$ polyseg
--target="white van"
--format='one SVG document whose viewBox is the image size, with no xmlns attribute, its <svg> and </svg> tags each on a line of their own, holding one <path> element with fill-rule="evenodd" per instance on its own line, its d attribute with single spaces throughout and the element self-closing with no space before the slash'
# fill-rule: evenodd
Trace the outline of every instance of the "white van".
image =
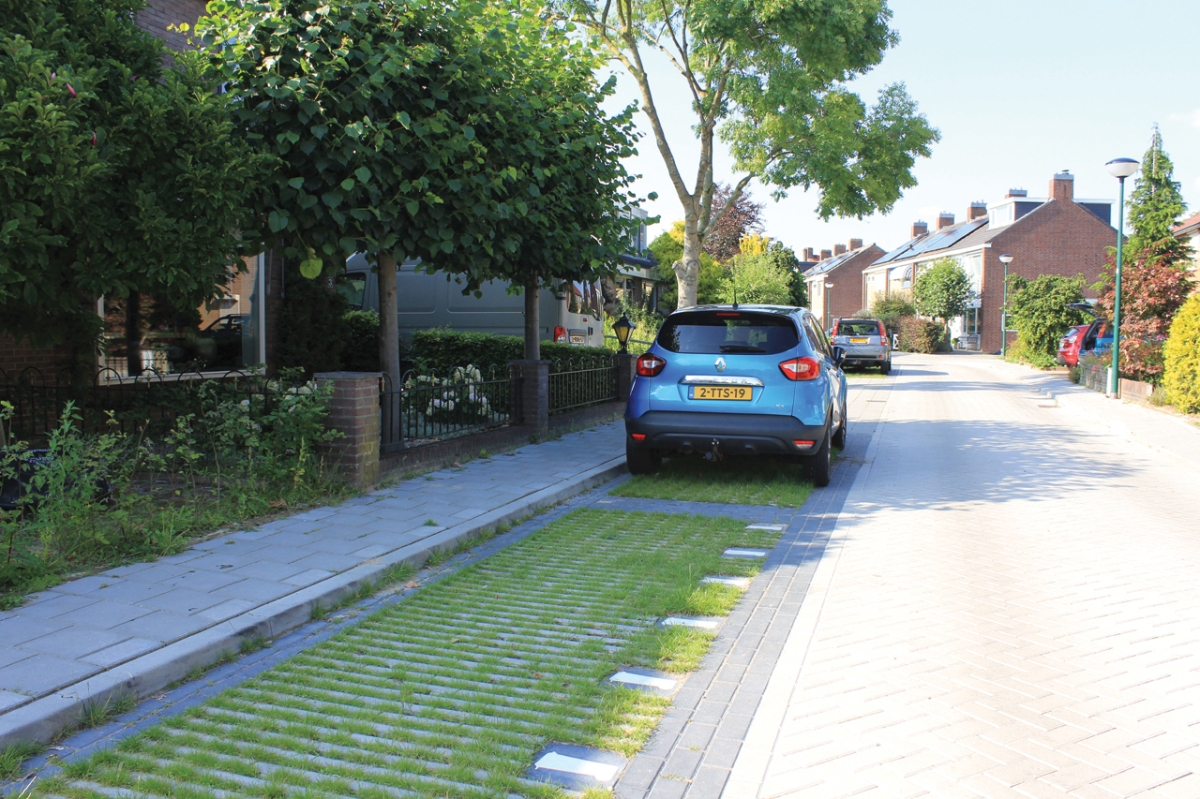
<svg viewBox="0 0 1200 799">
<path fill-rule="evenodd" d="M 409 341 L 414 331 L 446 326 L 458 331 L 524 336 L 523 295 L 507 293 L 507 283 L 492 280 L 481 286 L 482 297 L 462 293 L 462 285 L 444 273 L 427 274 L 419 269 L 419 261 L 410 260 L 398 265 L 397 273 L 398 328 L 401 337 Z M 557 293 L 546 289 L 541 290 L 539 316 L 541 340 L 595 347 L 604 347 L 602 300 L 599 283 L 564 282 Z M 339 289 L 354 309 L 379 311 L 378 279 L 365 255 L 359 252 L 347 260 L 346 271 L 339 279 Z"/>
</svg>

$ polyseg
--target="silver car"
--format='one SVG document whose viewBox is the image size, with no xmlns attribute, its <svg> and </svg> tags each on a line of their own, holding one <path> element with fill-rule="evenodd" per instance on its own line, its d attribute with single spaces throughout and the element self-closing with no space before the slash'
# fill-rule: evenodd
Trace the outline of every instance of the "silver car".
<svg viewBox="0 0 1200 799">
<path fill-rule="evenodd" d="M 844 318 L 835 320 L 831 329 L 831 343 L 845 352 L 844 365 L 851 366 L 879 367 L 883 374 L 889 374 L 891 367 L 891 347 L 883 321 L 871 318 Z"/>
</svg>

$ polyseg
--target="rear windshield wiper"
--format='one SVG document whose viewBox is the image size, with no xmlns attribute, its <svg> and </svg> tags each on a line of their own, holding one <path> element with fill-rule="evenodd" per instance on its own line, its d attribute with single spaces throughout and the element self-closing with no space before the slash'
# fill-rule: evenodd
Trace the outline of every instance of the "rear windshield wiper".
<svg viewBox="0 0 1200 799">
<path fill-rule="evenodd" d="M 719 346 L 721 352 L 738 353 L 765 353 L 765 349 L 757 346 L 740 344 L 723 344 Z"/>
</svg>

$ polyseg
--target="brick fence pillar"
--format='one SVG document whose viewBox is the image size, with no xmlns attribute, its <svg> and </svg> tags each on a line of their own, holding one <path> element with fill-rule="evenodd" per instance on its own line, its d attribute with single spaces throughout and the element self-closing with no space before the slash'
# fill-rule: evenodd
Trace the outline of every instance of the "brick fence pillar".
<svg viewBox="0 0 1200 799">
<path fill-rule="evenodd" d="M 317 373 L 314 377 L 321 386 L 333 385 L 326 426 L 340 431 L 345 436 L 322 446 L 321 453 L 328 463 L 337 468 L 348 482 L 361 489 L 369 489 L 378 482 L 380 471 L 380 373 L 339 372 Z"/>
<path fill-rule="evenodd" d="M 635 371 L 637 356 L 627 353 L 615 355 L 617 374 L 617 400 L 627 403 Z"/>
<path fill-rule="evenodd" d="M 549 425 L 549 376 L 550 360 L 518 360 L 510 362 L 512 378 L 512 412 L 510 416 L 512 423 L 532 428 L 537 431 L 547 430 Z"/>
</svg>

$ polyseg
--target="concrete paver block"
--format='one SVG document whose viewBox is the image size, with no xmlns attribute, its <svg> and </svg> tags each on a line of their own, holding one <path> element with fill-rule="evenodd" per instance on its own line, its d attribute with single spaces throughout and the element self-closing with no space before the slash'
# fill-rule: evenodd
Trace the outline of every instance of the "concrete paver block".
<svg viewBox="0 0 1200 799">
<path fill-rule="evenodd" d="M 28 600 L 18 608 L 20 616 L 44 619 L 51 619 L 63 614 L 91 605 L 93 600 L 87 597 L 69 594 L 63 594 L 52 592 L 44 592 L 32 601 Z"/>
<path fill-rule="evenodd" d="M 49 633 L 69 627 L 69 623 L 59 620 L 49 620 L 32 618 L 17 614 L 12 614 L 0 620 L 0 640 L 7 646 L 18 646 L 26 642 L 43 636 Z"/>
<path fill-rule="evenodd" d="M 54 622 L 67 623 L 82 629 L 112 629 L 136 619 L 149 615 L 155 611 L 151 608 L 116 601 L 100 600 L 93 600 L 91 604 L 77 610 L 56 617 Z"/>
<path fill-rule="evenodd" d="M 96 667 L 47 655 L 36 655 L 0 669 L 0 689 L 35 696 L 40 695 L 83 678 L 96 671 Z"/>
<path fill-rule="evenodd" d="M 68 628 L 24 643 L 21 647 L 37 653 L 51 655 L 69 660 L 76 660 L 90 654 L 117 644 L 127 639 L 128 635 L 107 630 Z"/>
<path fill-rule="evenodd" d="M 129 638 L 111 646 L 91 653 L 81 658 L 81 660 L 98 666 L 109 667 L 145 653 L 161 645 L 161 640 L 139 638 Z"/>
<path fill-rule="evenodd" d="M 222 572 L 190 570 L 178 576 L 161 581 L 173 587 L 184 588 L 199 592 L 211 592 L 225 587 L 241 580 L 237 576 L 230 574 L 228 569 Z"/>
<path fill-rule="evenodd" d="M 143 600 L 139 603 L 142 607 L 184 615 L 189 615 L 197 613 L 222 602 L 223 598 L 210 593 L 195 591 L 184 588 L 172 588 L 168 592 Z"/>
<path fill-rule="evenodd" d="M 127 633 L 129 636 L 166 642 L 175 640 L 188 635 L 209 625 L 206 619 L 163 611 L 155 611 L 147 615 L 113 628 L 115 632 Z"/>
</svg>

